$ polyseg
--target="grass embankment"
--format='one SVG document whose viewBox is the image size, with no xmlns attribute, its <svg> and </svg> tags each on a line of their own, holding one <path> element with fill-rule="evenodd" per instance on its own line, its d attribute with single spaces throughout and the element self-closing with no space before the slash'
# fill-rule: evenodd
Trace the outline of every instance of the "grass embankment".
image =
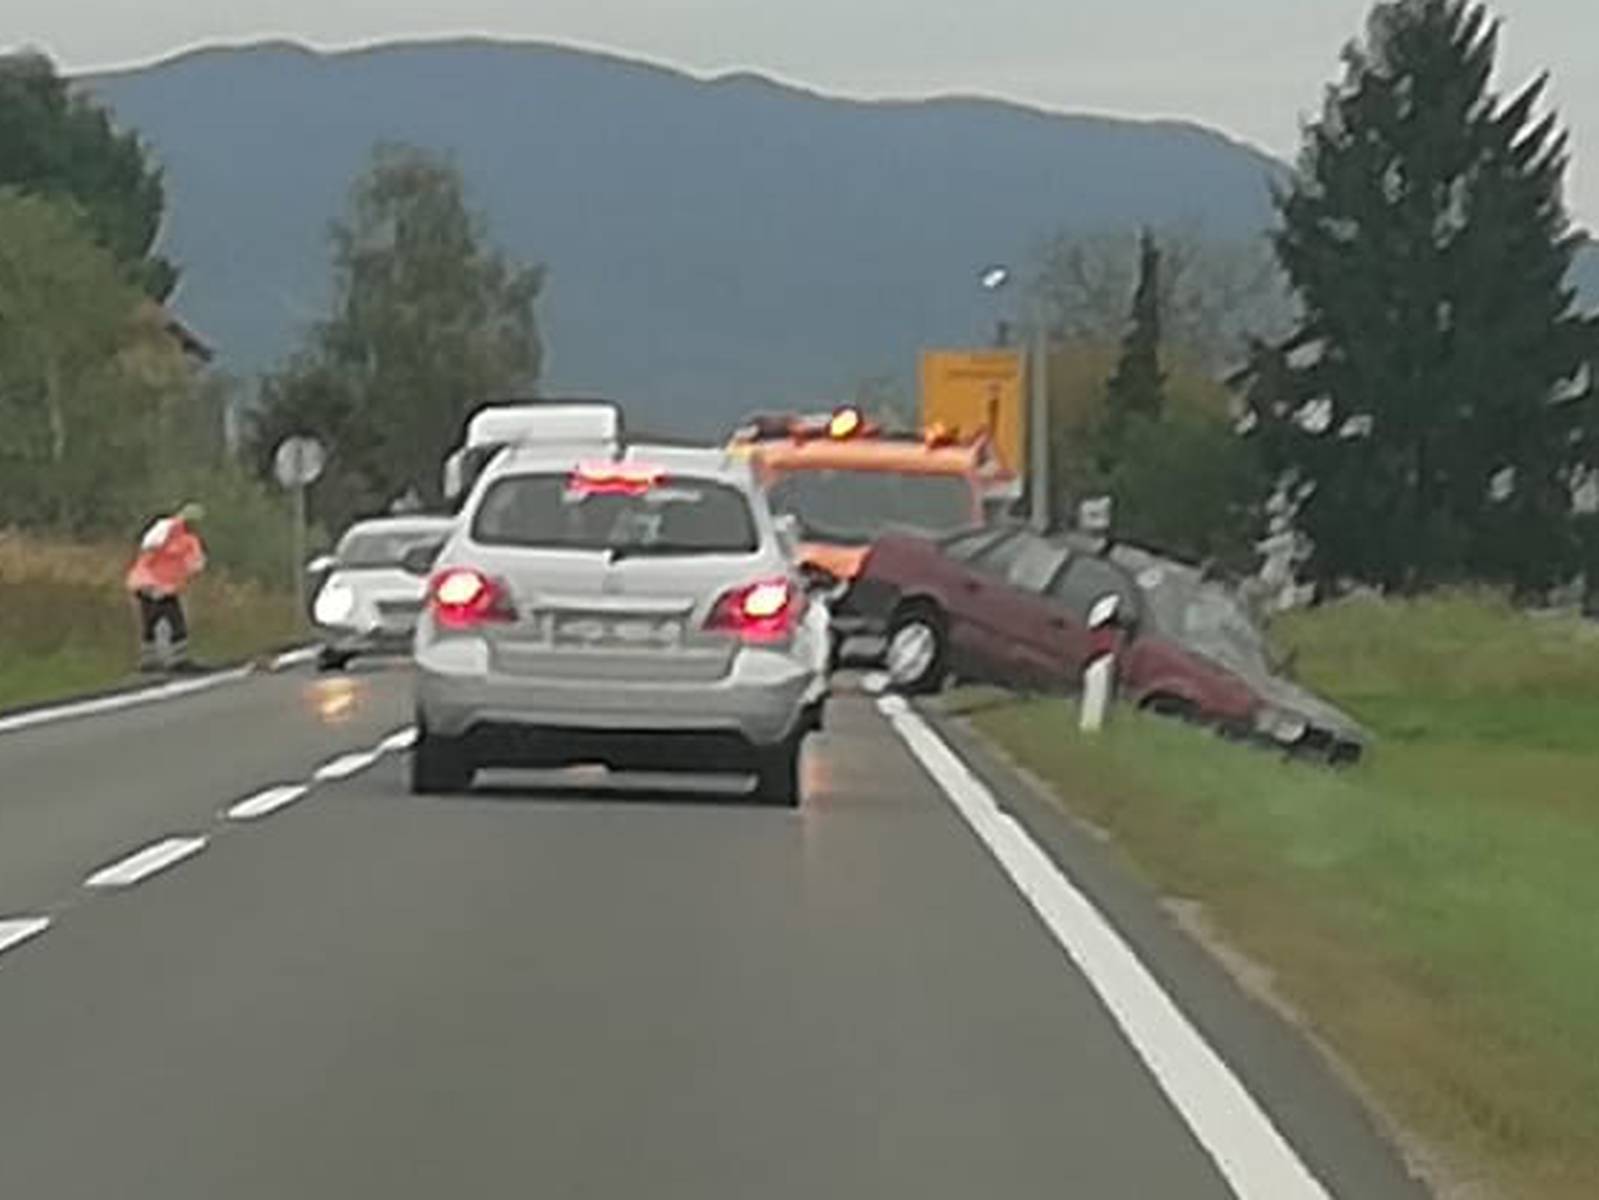
<svg viewBox="0 0 1599 1200">
<path fill-rule="evenodd" d="M 1069 808 L 1108 831 L 1137 869 L 1172 897 L 1198 901 L 1230 944 L 1273 972 L 1273 988 L 1362 1080 L 1384 1108 L 1429 1148 L 1445 1194 L 1584 1200 L 1599 1196 L 1599 637 L 1591 623 L 1527 617 L 1480 596 L 1407 603 L 1353 602 L 1283 620 L 1280 639 L 1299 648 L 1302 678 L 1367 722 L 1382 740 L 1366 764 L 1344 774 L 1286 763 L 1170 724 L 1126 714 L 1099 740 L 1084 739 L 1062 702 L 1010 703 L 971 711 L 974 723 L 1059 791 Z"/>
<path fill-rule="evenodd" d="M 0 710 L 110 687 L 129 681 L 135 674 L 138 631 L 133 609 L 121 583 L 130 553 L 126 547 L 64 544 L 0 531 Z M 210 573 L 198 581 L 188 600 L 194 656 L 204 664 L 241 660 L 293 640 L 298 631 L 292 601 L 253 584 Z"/>
</svg>

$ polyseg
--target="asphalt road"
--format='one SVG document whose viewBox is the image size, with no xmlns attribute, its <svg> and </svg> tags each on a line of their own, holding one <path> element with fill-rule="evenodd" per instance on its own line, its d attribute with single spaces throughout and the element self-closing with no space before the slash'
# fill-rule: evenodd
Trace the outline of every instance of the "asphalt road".
<svg viewBox="0 0 1599 1200">
<path fill-rule="evenodd" d="M 422 800 L 407 795 L 397 734 L 409 724 L 409 679 L 391 669 L 323 682 L 301 673 L 257 678 L 185 698 L 0 735 L 0 922 L 48 917 L 47 930 L 0 953 L 0 1197 L 34 1200 L 296 1200 L 478 1196 L 709 1198 L 1213 1198 L 1244 1194 L 1205 1138 L 1248 1140 L 1235 1121 L 1214 1134 L 1158 1075 L 1115 1000 L 1079 968 L 894 725 L 864 696 L 844 697 L 805 763 L 811 798 L 799 814 L 751 808 L 736 796 L 638 786 L 603 788 L 579 776 L 492 776 L 471 796 Z M 1374 1200 L 1420 1195 L 1344 1092 L 1294 1036 L 1235 992 L 1103 859 L 1060 821 L 1019 799 L 1015 813 L 1049 855 L 1090 892 L 1140 956 L 1330 1196 Z M 993 763 L 973 764 L 1006 802 Z"/>
</svg>

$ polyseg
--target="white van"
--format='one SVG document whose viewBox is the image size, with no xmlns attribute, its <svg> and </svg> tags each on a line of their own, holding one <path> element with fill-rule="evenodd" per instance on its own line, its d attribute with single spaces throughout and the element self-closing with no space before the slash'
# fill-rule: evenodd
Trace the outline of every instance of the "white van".
<svg viewBox="0 0 1599 1200">
<path fill-rule="evenodd" d="M 604 401 L 523 401 L 492 404 L 478 410 L 469 421 L 463 443 L 445 461 L 443 473 L 443 495 L 452 508 L 460 507 L 486 466 L 507 447 L 527 444 L 589 446 L 602 453 L 614 450 L 622 439 L 622 413 L 616 404 Z"/>
</svg>

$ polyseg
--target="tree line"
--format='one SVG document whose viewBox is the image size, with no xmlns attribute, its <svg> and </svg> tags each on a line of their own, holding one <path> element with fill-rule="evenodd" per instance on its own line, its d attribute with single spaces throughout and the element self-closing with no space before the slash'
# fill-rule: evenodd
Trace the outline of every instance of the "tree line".
<svg viewBox="0 0 1599 1200">
<path fill-rule="evenodd" d="M 290 569 L 287 506 L 272 477 L 272 453 L 287 435 L 314 435 L 331 451 L 326 473 L 313 490 L 313 511 L 327 531 L 407 501 L 437 502 L 440 461 L 469 410 L 486 397 L 534 394 L 544 354 L 533 309 L 545 278 L 541 268 L 513 263 L 489 247 L 483 222 L 469 207 L 461 174 L 447 158 L 406 146 L 378 146 L 328 234 L 335 287 L 331 312 L 307 332 L 303 347 L 241 402 L 237 384 L 185 353 L 185 335 L 166 306 L 181 281 L 181 268 L 157 251 L 166 204 L 165 181 L 147 146 L 38 53 L 0 56 L 0 524 L 79 538 L 130 537 L 152 517 L 189 498 L 205 502 L 215 553 L 222 563 L 279 583 Z M 228 413 L 243 408 L 242 446 L 228 445 Z"/>
<path fill-rule="evenodd" d="M 1321 116 L 1307 125 L 1296 170 L 1272 192 L 1277 216 L 1265 271 L 1252 248 L 1234 248 L 1206 261 L 1181 234 L 1143 233 L 1138 247 L 1064 238 L 1048 248 L 1036 286 L 1053 321 L 1054 419 L 1062 511 L 1086 495 L 1109 493 L 1118 500 L 1122 533 L 1192 556 L 1251 566 L 1272 517 L 1286 513 L 1303 540 L 1303 570 L 1324 596 L 1356 584 L 1405 593 L 1461 582 L 1491 582 L 1534 600 L 1586 573 L 1590 600 L 1599 586 L 1599 407 L 1595 386 L 1599 318 L 1579 310 L 1570 272 L 1587 236 L 1575 228 L 1563 200 L 1568 138 L 1545 102 L 1547 75 L 1505 98 L 1493 89 L 1499 24 L 1475 0 L 1390 0 L 1373 7 L 1364 36 L 1345 48 L 1343 78 L 1328 88 Z M 1125 315 L 1119 342 L 1109 337 L 1118 295 Z M 1217 371 L 1234 351 L 1239 368 Z"/>
</svg>

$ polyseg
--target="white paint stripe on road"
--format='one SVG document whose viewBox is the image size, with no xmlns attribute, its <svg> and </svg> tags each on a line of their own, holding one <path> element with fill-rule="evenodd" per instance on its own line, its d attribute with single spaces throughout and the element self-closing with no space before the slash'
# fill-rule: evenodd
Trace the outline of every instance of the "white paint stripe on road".
<svg viewBox="0 0 1599 1200">
<path fill-rule="evenodd" d="M 270 669 L 275 672 L 286 670 L 293 667 L 306 664 L 314 660 L 319 652 L 317 647 L 311 646 L 294 649 L 280 654 L 272 660 Z"/>
<path fill-rule="evenodd" d="M 23 730 L 70 719 L 100 715 L 142 705 L 176 699 L 242 680 L 252 673 L 253 667 L 242 667 L 237 669 L 94 699 L 31 711 L 0 719 L 0 734 Z"/>
<path fill-rule="evenodd" d="M 231 821 L 248 821 L 263 818 L 298 801 L 308 793 L 309 787 L 302 785 L 286 785 L 268 789 L 237 803 L 227 810 L 225 817 Z"/>
<path fill-rule="evenodd" d="M 378 760 L 379 754 L 375 751 L 365 751 L 345 755 L 325 763 L 315 771 L 313 778 L 318 781 L 332 781 L 345 779 L 371 767 Z"/>
<path fill-rule="evenodd" d="M 154 875 L 199 852 L 207 843 L 207 838 L 203 836 L 169 838 L 151 845 L 91 875 L 85 882 L 86 887 L 96 889 L 121 888 L 133 886 Z"/>
<path fill-rule="evenodd" d="M 409 727 L 396 732 L 385 739 L 379 744 L 378 751 L 381 754 L 395 753 L 411 749 L 415 744 L 417 737 L 417 728 Z"/>
<path fill-rule="evenodd" d="M 1329 1200 L 1329 1196 L 1236 1076 L 1189 1022 L 1119 934 L 1012 817 L 1002 811 L 994 796 L 945 742 L 901 697 L 879 699 L 878 707 L 977 836 L 985 844 L 1104 1003 L 1130 1043 L 1217 1166 L 1239 1200 Z"/>
<path fill-rule="evenodd" d="M 46 931 L 51 923 L 49 918 L 31 917 L 0 919 L 0 955 L 34 938 Z"/>
</svg>

